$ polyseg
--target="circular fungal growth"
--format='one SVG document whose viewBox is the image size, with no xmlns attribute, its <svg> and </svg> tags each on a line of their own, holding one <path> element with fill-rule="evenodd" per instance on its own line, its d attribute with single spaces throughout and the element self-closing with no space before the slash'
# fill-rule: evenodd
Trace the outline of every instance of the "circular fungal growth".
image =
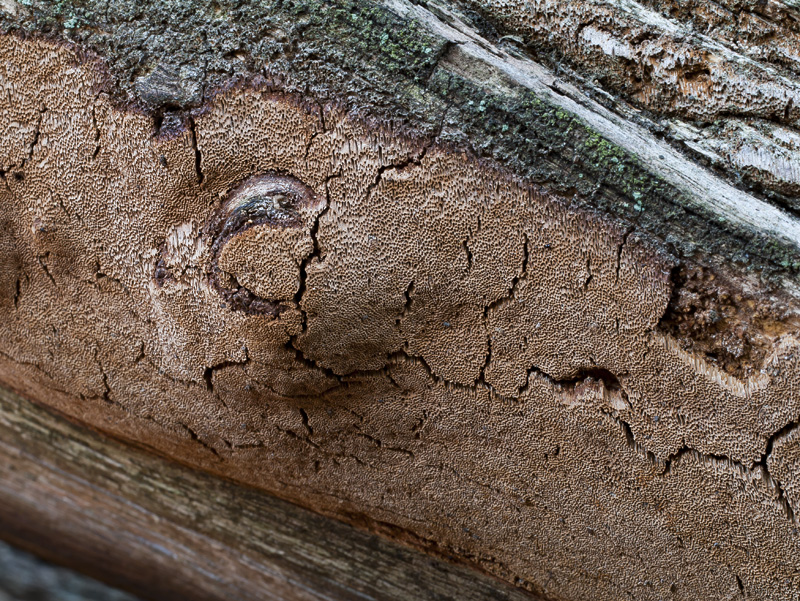
<svg viewBox="0 0 800 601">
<path fill-rule="evenodd" d="M 310 231 L 318 204 L 316 196 L 310 188 L 294 177 L 274 174 L 266 174 L 249 178 L 232 191 L 210 228 L 212 237 L 210 279 L 213 286 L 233 309 L 250 313 L 279 315 L 282 306 L 292 301 L 300 288 L 302 262 L 313 252 L 314 246 Z"/>
</svg>

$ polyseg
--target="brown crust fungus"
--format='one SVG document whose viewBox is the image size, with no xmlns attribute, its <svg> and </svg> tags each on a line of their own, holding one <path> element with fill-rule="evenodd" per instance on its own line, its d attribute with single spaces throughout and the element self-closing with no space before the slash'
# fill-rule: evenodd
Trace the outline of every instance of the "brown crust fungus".
<svg viewBox="0 0 800 601">
<path fill-rule="evenodd" d="M 69 48 L 40 40 L 4 35 L 0 37 L 0 85 L 15 101 L 0 105 L 0 261 L 0 378 L 4 385 L 96 429 L 333 516 L 474 565 L 551 600 L 737 598 L 742 586 L 749 599 L 796 599 L 800 546 L 796 425 L 800 414 L 800 345 L 795 332 L 777 331 L 752 373 L 732 375 L 659 326 L 672 296 L 673 260 L 630 229 L 566 205 L 562 198 L 463 152 L 412 135 L 393 124 L 371 120 L 257 83 L 225 90 L 168 136 L 155 136 L 152 116 L 115 106 L 103 90 L 105 75 Z"/>
</svg>

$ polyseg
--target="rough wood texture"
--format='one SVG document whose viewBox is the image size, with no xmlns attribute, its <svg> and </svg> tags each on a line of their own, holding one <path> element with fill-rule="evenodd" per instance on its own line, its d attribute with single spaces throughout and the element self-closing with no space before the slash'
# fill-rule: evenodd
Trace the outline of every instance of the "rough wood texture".
<svg viewBox="0 0 800 601">
<path fill-rule="evenodd" d="M 139 601 L 136 597 L 108 586 L 74 571 L 42 560 L 22 550 L 0 541 L 0 601 Z"/>
<path fill-rule="evenodd" d="M 123 68 L 113 42 L 129 43 L 115 16 L 99 27 L 83 13 L 85 39 L 108 53 L 109 66 L 82 48 L 30 34 L 49 17 L 32 9 L 18 32 L 0 36 L 0 81 L 11 101 L 0 106 L 3 227 L 0 242 L 0 372 L 4 384 L 77 420 L 195 467 L 254 486 L 336 518 L 475 565 L 547 599 L 799 599 L 798 460 L 800 401 L 797 278 L 800 223 L 790 210 L 700 165 L 682 145 L 662 140 L 623 98 L 615 110 L 589 97 L 592 88 L 561 82 L 543 66 L 480 34 L 450 8 L 398 2 L 315 4 L 304 30 L 257 68 L 248 50 L 221 43 L 209 55 L 252 63 L 236 81 L 159 63 L 143 73 Z M 614 74 L 645 54 L 619 58 L 612 32 L 626 39 L 634 16 L 651 29 L 665 25 L 639 4 L 606 2 L 601 17 L 621 31 L 585 28 L 576 67 Z M 480 4 L 486 19 L 535 41 L 544 26 L 568 54 L 575 32 L 550 12 L 589 18 L 596 3 Z M 355 65 L 381 39 L 374 82 L 330 85 L 330 72 L 363 78 L 351 63 L 318 60 L 320 32 L 337 31 L 335 49 L 346 44 L 349 20 L 360 23 L 367 50 L 353 45 Z M 646 108 L 699 120 L 721 108 L 698 102 L 680 86 L 670 92 L 664 69 L 658 87 L 610 87 Z M 270 6 L 273 29 L 261 36 L 279 43 L 284 27 L 310 12 Z M 788 128 L 794 111 L 780 90 L 770 97 Z M 412 31 L 407 42 L 389 37 L 389 26 L 399 21 Z M 461 143 L 491 146 L 482 158 Z M 387 120 L 391 108 L 406 119 Z M 704 53 L 705 38 L 690 47 Z"/>
<path fill-rule="evenodd" d="M 607 90 L 666 119 L 661 126 L 686 145 L 710 159 L 732 177 L 745 180 L 769 192 L 796 211 L 799 176 L 797 124 L 800 117 L 800 30 L 796 3 L 782 0 L 691 0 L 683 3 L 670 0 L 592 0 L 581 2 L 566 0 L 545 0 L 534 2 L 515 0 L 480 0 L 467 3 L 524 45 L 537 47 L 541 53 L 547 48 L 578 71 L 598 81 Z"/>
<path fill-rule="evenodd" d="M 50 559 L 83 570 L 151 599 L 316 601 L 321 600 L 485 600 L 524 601 L 531 596 L 494 579 L 399 546 L 263 494 L 188 469 L 112 441 L 71 424 L 0 388 L 0 537 L 30 549 Z"/>
</svg>

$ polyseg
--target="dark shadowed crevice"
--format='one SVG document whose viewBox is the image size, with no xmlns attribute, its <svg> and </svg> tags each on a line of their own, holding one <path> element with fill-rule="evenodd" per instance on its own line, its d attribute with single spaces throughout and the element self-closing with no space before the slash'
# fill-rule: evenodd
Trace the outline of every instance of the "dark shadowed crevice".
<svg viewBox="0 0 800 601">
<path fill-rule="evenodd" d="M 251 359 L 247 348 L 244 347 L 245 359 L 241 361 L 233 361 L 227 360 L 214 365 L 205 367 L 203 371 L 203 380 L 208 391 L 215 394 L 213 381 L 216 373 L 218 371 L 226 368 L 238 366 L 244 369 L 250 362 Z"/>
<path fill-rule="evenodd" d="M 191 136 L 191 142 L 194 154 L 194 166 L 198 185 L 202 186 L 205 180 L 204 174 L 202 170 L 202 155 L 198 145 L 198 141 L 194 116 L 189 115 L 187 119 Z"/>
<path fill-rule="evenodd" d="M 191 439 L 199 444 L 214 455 L 220 461 L 224 460 L 223 459 L 215 448 L 206 442 L 191 428 L 187 425 L 183 423 L 177 424 L 187 433 L 188 433 Z"/>
<path fill-rule="evenodd" d="M 670 275 L 672 290 L 665 312 L 656 329 L 671 336 L 685 351 L 703 356 L 707 361 L 736 378 L 743 379 L 755 375 L 760 371 L 780 336 L 797 331 L 800 327 L 797 317 L 792 315 L 788 305 L 774 297 L 766 297 L 749 293 L 729 279 L 712 270 L 682 262 L 674 266 Z"/>
</svg>

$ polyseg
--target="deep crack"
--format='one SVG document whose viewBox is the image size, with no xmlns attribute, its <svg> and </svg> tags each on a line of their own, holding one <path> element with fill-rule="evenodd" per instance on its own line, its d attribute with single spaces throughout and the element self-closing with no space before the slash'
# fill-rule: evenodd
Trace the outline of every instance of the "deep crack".
<svg viewBox="0 0 800 601">
<path fill-rule="evenodd" d="M 692 455 L 702 461 L 714 460 L 724 462 L 746 474 L 758 469 L 762 470 L 766 482 L 774 489 L 778 502 L 790 523 L 795 524 L 796 518 L 792 508 L 779 481 L 773 477 L 769 469 L 768 460 L 771 454 L 775 440 L 786 435 L 800 425 L 800 421 L 792 421 L 769 437 L 765 450 L 760 459 L 749 466 L 724 454 L 704 453 L 686 444 L 663 460 L 655 459 L 655 463 L 663 463 L 664 467 L 661 476 L 666 476 L 672 473 L 672 467 L 686 455 Z M 656 456 L 636 443 L 636 448 L 645 451 L 649 458 Z M 630 431 L 630 426 L 623 422 L 627 427 Z"/>
<path fill-rule="evenodd" d="M 309 437 L 313 435 L 314 431 L 312 426 L 311 426 L 309 421 L 309 417 L 307 413 L 304 408 L 299 408 L 299 412 L 300 412 L 303 424 L 307 431 Z"/>
<path fill-rule="evenodd" d="M 111 388 L 107 374 L 98 356 L 99 352 L 98 347 L 95 347 L 93 357 L 101 373 L 101 379 L 103 386 L 103 391 L 101 397 L 106 404 L 114 404 L 110 396 L 111 394 Z"/>
<path fill-rule="evenodd" d="M 324 182 L 325 198 L 325 205 L 322 209 L 316 216 L 313 224 L 309 231 L 313 246 L 311 254 L 304 258 L 300 264 L 299 269 L 299 285 L 294 297 L 294 301 L 302 316 L 302 321 L 301 332 L 305 332 L 307 329 L 308 316 L 302 305 L 302 300 L 307 288 L 307 269 L 312 260 L 316 259 L 320 261 L 322 257 L 318 236 L 320 222 L 323 217 L 329 210 L 331 206 L 329 186 L 329 182 L 334 178 L 341 177 L 340 173 L 327 176 Z M 296 336 L 294 336 L 292 342 L 294 346 Z"/>
<path fill-rule="evenodd" d="M 198 443 L 215 455 L 221 462 L 222 458 L 217 450 L 212 446 L 199 437 L 197 433 L 185 423 L 179 422 L 179 424 L 189 435 L 192 440 Z"/>
<path fill-rule="evenodd" d="M 47 262 L 46 262 L 49 258 L 51 253 L 49 251 L 41 255 L 37 255 L 37 261 L 42 269 L 45 273 L 53 285 L 53 286 L 58 287 L 56 281 L 53 276 L 49 269 Z"/>
<path fill-rule="evenodd" d="M 621 267 L 621 258 L 623 250 L 627 242 L 630 235 L 634 230 L 636 228 L 633 226 L 629 226 L 623 234 L 621 242 L 617 245 L 616 258 L 615 277 L 615 281 L 619 282 L 619 275 Z"/>
<path fill-rule="evenodd" d="M 92 119 L 92 123 L 94 131 L 94 140 L 95 146 L 93 150 L 92 157 L 93 160 L 97 158 L 101 149 L 100 140 L 101 134 L 97 120 L 96 115 L 96 106 L 97 105 L 93 104 L 91 113 Z"/>
<path fill-rule="evenodd" d="M 215 394 L 213 381 L 215 373 L 219 370 L 229 367 L 236 366 L 246 366 L 251 360 L 247 347 L 244 347 L 245 360 L 239 361 L 233 361 L 227 360 L 205 368 L 203 372 L 203 378 L 207 390 L 213 394 Z"/>
<path fill-rule="evenodd" d="M 194 152 L 194 165 L 198 184 L 202 186 L 205 179 L 202 169 L 202 155 L 198 145 L 195 120 L 193 116 L 190 115 L 187 117 L 190 134 L 192 147 Z"/>
</svg>

